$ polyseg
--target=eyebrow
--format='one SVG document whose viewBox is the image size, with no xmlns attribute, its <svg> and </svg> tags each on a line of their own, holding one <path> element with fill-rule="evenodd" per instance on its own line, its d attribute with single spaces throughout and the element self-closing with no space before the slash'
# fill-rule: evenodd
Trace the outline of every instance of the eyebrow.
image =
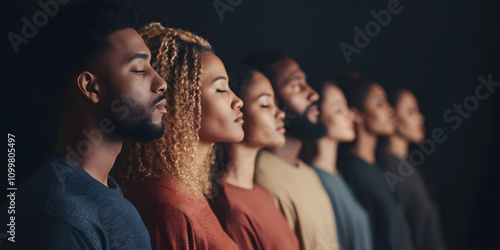
<svg viewBox="0 0 500 250">
<path fill-rule="evenodd" d="M 129 58 L 129 62 L 136 59 L 148 59 L 149 57 L 149 55 L 148 54 L 144 54 L 139 53 L 135 54 L 130 60 Z"/>
<path fill-rule="evenodd" d="M 264 96 L 267 96 L 272 97 L 272 95 L 268 93 L 264 93 L 260 95 L 255 99 L 258 99 Z"/>
<path fill-rule="evenodd" d="M 289 81 L 299 80 L 300 79 L 304 77 L 301 75 L 296 75 L 292 77 L 292 79 L 291 77 Z"/>
<path fill-rule="evenodd" d="M 219 80 L 227 80 L 227 78 L 223 76 L 220 76 L 216 78 L 212 81 L 215 82 Z"/>
<path fill-rule="evenodd" d="M 304 79 L 306 79 L 306 77 L 304 73 L 300 72 L 297 72 L 293 74 L 293 77 L 289 78 L 286 83 L 285 85 L 287 85 L 297 80 Z"/>
</svg>

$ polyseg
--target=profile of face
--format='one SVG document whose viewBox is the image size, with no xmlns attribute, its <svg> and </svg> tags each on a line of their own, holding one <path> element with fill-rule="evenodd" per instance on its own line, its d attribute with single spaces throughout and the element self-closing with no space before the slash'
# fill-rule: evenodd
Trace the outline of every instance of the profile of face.
<svg viewBox="0 0 500 250">
<path fill-rule="evenodd" d="M 84 93 L 88 93 L 88 98 L 98 105 L 101 120 L 108 117 L 116 127 L 115 131 L 118 136 L 132 139 L 138 141 L 149 141 L 162 137 L 164 130 L 162 119 L 166 112 L 165 106 L 166 102 L 163 94 L 167 87 L 167 83 L 160 77 L 150 64 L 151 53 L 140 35 L 133 29 L 127 28 L 108 35 L 108 41 L 111 46 L 102 53 L 97 64 L 91 69 L 92 73 L 83 73 L 78 76 L 79 88 L 86 87 Z"/>
<path fill-rule="evenodd" d="M 285 58 L 273 64 L 273 68 L 277 72 L 276 79 L 277 94 L 281 103 L 279 104 L 283 107 L 287 107 L 300 116 L 305 116 L 313 124 L 317 123 L 319 119 L 319 111 L 318 106 L 314 103 L 319 100 L 319 94 L 312 88 L 309 85 L 306 81 L 306 76 L 296 61 L 290 58 Z"/>
<path fill-rule="evenodd" d="M 416 143 L 420 142 L 424 139 L 425 135 L 425 129 L 424 124 L 425 118 L 420 112 L 417 100 L 413 94 L 410 91 L 406 90 L 399 94 L 396 104 L 395 108 L 396 128 L 396 134 L 406 139 L 411 142 Z"/>
<path fill-rule="evenodd" d="M 242 109 L 245 122 L 243 125 L 245 136 L 244 142 L 250 145 L 258 147 L 266 147 L 271 148 L 280 147 L 285 144 L 285 125 L 283 120 L 285 116 L 284 112 L 276 105 L 274 93 L 271 83 L 261 72 L 254 72 L 251 80 L 246 86 L 244 93 L 243 100 L 245 104 Z"/>
<path fill-rule="evenodd" d="M 210 52 L 202 52 L 203 73 L 201 77 L 201 106 L 202 111 L 201 120 L 201 126 L 199 132 L 200 141 L 209 143 L 220 142 L 239 142 L 243 140 L 244 136 L 242 125 L 244 123 L 243 114 L 240 110 L 243 105 L 243 101 L 234 94 L 229 87 L 228 82 L 228 76 L 223 63 L 216 55 Z"/>
<path fill-rule="evenodd" d="M 327 126 L 327 137 L 339 142 L 350 142 L 355 139 L 354 116 L 353 112 L 349 108 L 344 94 L 340 88 L 333 84 L 329 84 L 324 87 L 322 95 L 323 97 L 320 103 L 320 120 Z"/>
<path fill-rule="evenodd" d="M 373 83 L 369 88 L 368 92 L 366 95 L 364 103 L 364 110 L 360 113 L 359 111 L 355 112 L 355 121 L 357 124 L 362 123 L 369 132 L 378 136 L 385 136 L 392 135 L 395 130 L 395 126 L 394 111 L 392 107 L 388 102 L 385 90 L 377 83 Z"/>
</svg>

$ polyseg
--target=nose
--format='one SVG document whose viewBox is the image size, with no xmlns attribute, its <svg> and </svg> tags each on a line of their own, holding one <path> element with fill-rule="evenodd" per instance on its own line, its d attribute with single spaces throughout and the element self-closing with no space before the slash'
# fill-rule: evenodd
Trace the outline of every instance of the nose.
<svg viewBox="0 0 500 250">
<path fill-rule="evenodd" d="M 276 105 L 275 104 L 276 112 L 276 118 L 280 120 L 283 120 L 284 119 L 286 115 L 285 116 L 285 112 L 284 112 Z"/>
<path fill-rule="evenodd" d="M 233 93 L 233 97 L 234 97 L 232 102 L 231 104 L 231 108 L 237 110 L 241 109 L 242 108 L 244 104 L 242 100 Z"/>
<path fill-rule="evenodd" d="M 395 117 L 395 112 L 394 108 L 390 105 L 388 105 L 388 111 L 389 115 L 391 118 Z"/>
<path fill-rule="evenodd" d="M 155 72 L 155 74 L 152 85 L 151 86 L 151 90 L 153 93 L 157 93 L 162 94 L 167 90 L 167 85 L 166 81 Z"/>
<path fill-rule="evenodd" d="M 352 121 L 354 120 L 354 113 L 351 109 L 347 109 L 347 115 L 349 120 Z"/>
<path fill-rule="evenodd" d="M 307 84 L 308 90 L 308 100 L 311 102 L 315 102 L 319 100 L 319 95 L 313 88 L 308 85 Z"/>
</svg>

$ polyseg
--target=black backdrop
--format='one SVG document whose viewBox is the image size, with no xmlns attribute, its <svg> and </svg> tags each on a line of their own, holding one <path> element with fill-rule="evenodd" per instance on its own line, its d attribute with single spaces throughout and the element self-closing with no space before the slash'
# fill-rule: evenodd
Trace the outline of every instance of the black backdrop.
<svg viewBox="0 0 500 250">
<path fill-rule="evenodd" d="M 290 0 L 286 1 L 244 0 L 189 0 L 185 1 L 135 0 L 142 24 L 157 20 L 167 26 L 187 29 L 207 38 L 215 48 L 217 54 L 227 63 L 236 61 L 252 50 L 266 48 L 283 48 L 290 51 L 310 78 L 322 77 L 342 70 L 357 69 L 367 76 L 380 82 L 389 89 L 402 86 L 411 88 L 416 94 L 426 119 L 427 139 L 435 128 L 442 128 L 448 137 L 444 143 L 436 144 L 435 152 L 424 158 L 424 163 L 420 168 L 440 209 L 445 236 L 449 249 L 500 249 L 500 152 L 500 118 L 498 113 L 500 88 L 472 109 L 468 118 L 461 118 L 461 123 L 455 131 L 452 127 L 457 121 L 446 121 L 442 115 L 455 104 L 473 106 L 476 86 L 480 83 L 478 76 L 500 81 L 500 18 L 497 0 L 468 1 L 448 0 L 401 0 L 397 9 L 399 13 L 392 14 L 390 22 L 378 31 L 371 27 L 373 36 L 359 54 L 353 53 L 349 64 L 339 46 L 343 42 L 354 46 L 355 26 L 365 32 L 365 26 L 376 20 L 371 13 L 386 10 L 388 1 L 374 0 Z M 40 8 L 35 1 L 4 1 L 2 8 L 2 107 L 5 111 L 2 122 L 4 136 L 8 133 L 16 134 L 17 181 L 24 179 L 53 148 L 56 129 L 51 104 L 40 93 L 40 87 L 26 76 L 26 71 L 18 62 L 18 58 L 7 38 L 7 32 L 20 33 L 23 16 L 31 18 Z M 6 187 L 7 167 L 5 162 L 0 171 L 1 188 Z M 4 150 L 7 142 L 1 143 Z"/>
</svg>

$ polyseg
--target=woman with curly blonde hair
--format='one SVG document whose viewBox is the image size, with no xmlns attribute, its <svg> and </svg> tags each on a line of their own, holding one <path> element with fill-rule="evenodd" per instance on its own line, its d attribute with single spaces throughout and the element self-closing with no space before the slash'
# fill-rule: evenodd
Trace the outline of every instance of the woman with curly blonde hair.
<svg viewBox="0 0 500 250">
<path fill-rule="evenodd" d="M 158 23 L 151 23 L 138 31 L 150 49 L 152 56 L 152 65 L 167 82 L 169 86 L 165 92 L 167 114 L 164 118 L 165 132 L 161 139 L 148 143 L 125 142 L 117 161 L 116 174 L 125 191 L 125 196 L 136 206 L 150 234 L 153 248 L 158 249 L 237 249 L 236 245 L 223 230 L 203 194 L 210 190 L 210 167 L 213 160 L 215 142 L 240 142 L 243 138 L 241 107 L 243 103 L 229 88 L 227 74 L 223 63 L 212 51 L 211 45 L 204 39 L 185 30 L 166 28 Z"/>
</svg>

